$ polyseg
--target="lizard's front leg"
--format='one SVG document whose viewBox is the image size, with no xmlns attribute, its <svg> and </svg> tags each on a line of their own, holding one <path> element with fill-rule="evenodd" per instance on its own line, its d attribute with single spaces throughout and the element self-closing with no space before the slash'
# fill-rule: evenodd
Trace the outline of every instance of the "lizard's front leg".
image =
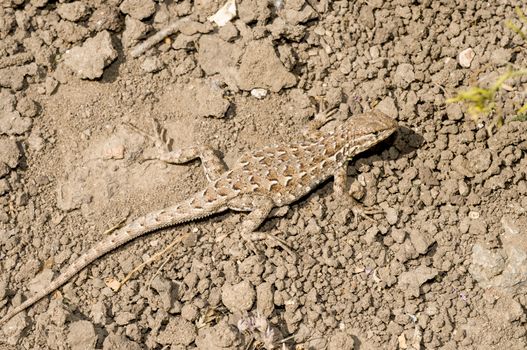
<svg viewBox="0 0 527 350">
<path fill-rule="evenodd" d="M 170 144 L 172 140 L 167 137 L 165 129 L 161 127 L 155 119 L 153 119 L 153 125 L 154 135 L 151 135 L 132 125 L 128 125 L 135 130 L 153 141 L 155 145 L 157 152 L 154 159 L 158 159 L 167 163 L 174 164 L 183 164 L 199 158 L 208 181 L 211 182 L 215 180 L 228 170 L 224 162 L 210 146 L 195 146 L 173 150 L 171 150 Z"/>
<path fill-rule="evenodd" d="M 333 189 L 336 196 L 342 198 L 346 201 L 351 203 L 351 210 L 353 213 L 355 222 L 357 222 L 359 217 L 361 217 L 373 221 L 375 220 L 370 217 L 370 215 L 382 213 L 382 210 L 373 208 L 366 207 L 361 204 L 353 198 L 348 185 L 347 168 L 347 164 L 342 165 L 344 166 L 339 167 L 334 175 L 334 180 Z"/>
</svg>

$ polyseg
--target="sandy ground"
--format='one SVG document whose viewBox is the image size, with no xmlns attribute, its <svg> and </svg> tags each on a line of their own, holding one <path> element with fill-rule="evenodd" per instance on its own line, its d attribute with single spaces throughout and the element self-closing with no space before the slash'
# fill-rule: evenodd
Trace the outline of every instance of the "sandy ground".
<svg viewBox="0 0 527 350">
<path fill-rule="evenodd" d="M 243 153 L 268 144 L 302 140 L 302 129 L 321 106 L 337 107 L 337 121 L 326 126 L 326 130 L 359 112 L 378 109 L 395 118 L 402 125 L 395 136 L 350 162 L 349 176 L 362 204 L 382 209 L 373 222 L 354 219 L 349 208 L 333 195 L 331 180 L 292 207 L 285 217 L 266 220 L 262 230 L 276 233 L 298 254 L 298 260 L 271 242 L 258 242 L 261 253 L 256 256 L 238 236 L 245 214 L 232 212 L 144 236 L 96 261 L 59 290 L 11 320 L 0 332 L 0 349 L 527 349 L 527 218 L 527 123 L 514 121 L 515 110 L 525 102 L 525 85 L 512 81 L 498 100 L 505 125 L 496 130 L 488 119 L 471 120 L 460 105 L 444 103 L 458 90 L 473 84 L 487 84 L 510 67 L 527 67 L 524 42 L 503 25 L 521 2 L 373 0 L 352 2 L 315 0 L 237 1 L 237 16 L 221 28 L 206 19 L 224 4 L 213 1 L 94 0 L 90 1 L 4 0 L 0 6 L 0 316 L 41 288 L 82 253 L 105 236 L 105 231 L 123 221 L 173 204 L 204 187 L 207 181 L 197 160 L 186 165 L 169 165 L 150 159 L 154 144 L 127 124 L 150 132 L 152 116 L 165 127 L 174 147 L 208 144 L 222 152 L 228 165 Z M 131 57 L 133 47 L 180 18 L 187 18 L 178 31 L 137 57 Z M 177 239 L 172 250 L 139 271 L 116 293 L 111 286 Z"/>
</svg>

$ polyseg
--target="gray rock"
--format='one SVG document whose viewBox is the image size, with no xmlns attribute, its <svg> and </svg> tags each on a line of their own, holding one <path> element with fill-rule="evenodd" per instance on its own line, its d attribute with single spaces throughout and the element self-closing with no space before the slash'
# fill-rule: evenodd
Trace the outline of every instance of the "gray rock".
<svg viewBox="0 0 527 350">
<path fill-rule="evenodd" d="M 269 283 L 262 283 L 256 287 L 256 291 L 257 309 L 260 314 L 265 317 L 269 316 L 273 313 L 274 309 L 274 299 L 273 286 Z"/>
<path fill-rule="evenodd" d="M 53 278 L 54 272 L 50 269 L 44 269 L 44 270 L 34 277 L 28 284 L 28 288 L 33 295 L 44 289 L 47 285 L 48 286 Z"/>
<path fill-rule="evenodd" d="M 30 130 L 32 123 L 31 119 L 22 117 L 18 111 L 0 112 L 0 134 L 15 135 L 19 135 L 24 133 Z"/>
<path fill-rule="evenodd" d="M 93 324 L 84 320 L 80 320 L 82 321 L 77 321 L 70 324 L 67 339 L 68 344 L 72 350 L 85 350 L 94 349 L 98 338 L 94 328 Z"/>
<path fill-rule="evenodd" d="M 125 29 L 122 34 L 122 40 L 123 46 L 127 47 L 131 47 L 134 45 L 150 30 L 151 26 L 144 23 L 130 16 L 126 16 L 125 21 Z"/>
<path fill-rule="evenodd" d="M 399 276 L 398 280 L 398 284 L 401 289 L 409 296 L 418 297 L 420 293 L 419 290 L 420 286 L 426 282 L 436 277 L 438 273 L 437 269 L 424 266 L 419 266 L 419 267 L 403 273 Z"/>
<path fill-rule="evenodd" d="M 79 20 L 83 18 L 87 14 L 88 10 L 87 6 L 81 1 L 76 1 L 69 3 L 62 3 L 57 6 L 57 12 L 61 18 L 74 22 Z"/>
<path fill-rule="evenodd" d="M 102 76 L 104 68 L 117 58 L 117 52 L 112 45 L 110 33 L 104 30 L 94 37 L 86 40 L 82 46 L 83 47 L 75 47 L 67 51 L 64 56 L 64 63 L 69 67 L 82 79 L 95 79 Z"/>
<path fill-rule="evenodd" d="M 213 327 L 207 327 L 200 329 L 198 336 L 195 342 L 198 349 L 217 350 L 234 349 L 238 349 L 242 348 L 242 340 L 241 333 L 233 326 L 228 324 L 225 318 Z"/>
<path fill-rule="evenodd" d="M 276 54 L 273 45 L 267 41 L 263 40 L 261 41 L 251 41 L 248 45 L 242 57 L 239 72 L 239 78 L 238 85 L 240 89 L 249 91 L 255 88 L 267 88 L 274 92 L 277 92 L 284 88 L 291 87 L 296 84 L 296 77 L 286 69 Z"/>
<path fill-rule="evenodd" d="M 446 105 L 446 113 L 449 120 L 453 120 L 457 121 L 463 119 L 464 114 L 463 113 L 461 107 L 459 103 L 451 103 Z"/>
<path fill-rule="evenodd" d="M 0 162 L 0 179 L 9 174 L 10 170 L 10 167 L 6 164 L 2 162 Z"/>
<path fill-rule="evenodd" d="M 16 107 L 16 110 L 21 113 L 22 116 L 27 117 L 33 118 L 36 117 L 39 111 L 38 105 L 35 101 L 28 97 L 23 97 L 18 99 Z"/>
<path fill-rule="evenodd" d="M 11 186 L 9 186 L 9 181 L 8 183 L 6 179 L 0 179 L 0 196 L 2 196 L 11 190 Z"/>
<path fill-rule="evenodd" d="M 506 260 L 504 255 L 501 250 L 491 250 L 486 248 L 480 244 L 475 244 L 472 248 L 472 262 L 469 269 L 470 275 L 484 286 L 487 286 L 491 284 L 491 279 L 503 272 L 506 266 Z"/>
<path fill-rule="evenodd" d="M 103 343 L 103 350 L 139 350 L 144 349 L 140 345 L 135 342 L 130 340 L 122 335 L 118 335 L 111 332 L 105 339 Z"/>
<path fill-rule="evenodd" d="M 2 138 L 0 141 L 0 163 L 5 163 L 11 168 L 16 168 L 18 164 L 19 159 L 21 155 L 20 151 L 14 139 L 6 139 Z"/>
<path fill-rule="evenodd" d="M 466 156 L 467 161 L 466 166 L 469 171 L 475 174 L 484 172 L 489 168 L 492 163 L 492 155 L 490 150 L 486 149 L 483 150 L 477 149 L 468 152 Z"/>
<path fill-rule="evenodd" d="M 89 27 L 93 29 L 96 33 L 97 32 L 105 30 L 116 31 L 120 31 L 123 24 L 120 18 L 120 14 L 119 10 L 112 6 L 108 5 L 102 5 L 96 9 L 90 17 L 89 22 Z"/>
<path fill-rule="evenodd" d="M 162 61 L 157 57 L 146 57 L 141 65 L 141 68 L 146 72 L 150 73 L 154 73 L 160 71 L 164 66 Z"/>
<path fill-rule="evenodd" d="M 475 56 L 475 51 L 471 48 L 467 48 L 459 53 L 458 57 L 458 61 L 461 66 L 465 68 L 470 68 L 472 60 L 473 60 Z"/>
<path fill-rule="evenodd" d="M 129 15 L 137 20 L 141 20 L 150 17 L 155 11 L 155 5 L 154 1 L 150 0 L 124 0 L 119 7 L 122 12 Z"/>
<path fill-rule="evenodd" d="M 395 119 L 398 117 L 398 110 L 395 103 L 394 99 L 392 97 L 386 96 L 376 107 L 376 109 L 382 112 Z"/>
<path fill-rule="evenodd" d="M 347 335 L 345 331 L 337 331 L 336 333 L 331 336 L 329 343 L 327 347 L 328 350 L 351 350 L 356 348 L 355 340 L 354 337 L 348 334 Z"/>
<path fill-rule="evenodd" d="M 500 48 L 499 49 L 493 50 L 491 54 L 491 62 L 496 65 L 498 66 L 502 66 L 507 64 L 511 59 L 512 55 L 512 51 L 510 49 Z"/>
<path fill-rule="evenodd" d="M 256 294 L 253 285 L 247 281 L 243 281 L 234 285 L 225 284 L 222 289 L 222 301 L 225 306 L 233 313 L 238 312 L 242 312 L 250 310 L 254 302 Z"/>
<path fill-rule="evenodd" d="M 398 211 L 394 208 L 390 207 L 385 209 L 385 216 L 387 221 L 390 225 L 394 225 L 397 223 L 398 219 Z"/>
<path fill-rule="evenodd" d="M 412 65 L 407 63 L 403 63 L 399 65 L 398 65 L 396 69 L 394 77 L 394 81 L 396 84 L 404 89 L 408 87 L 410 83 L 412 83 L 415 79 L 415 75 L 414 70 Z"/>
<path fill-rule="evenodd" d="M 163 345 L 182 345 L 187 346 L 191 344 L 195 339 L 197 334 L 195 326 L 190 322 L 182 318 L 178 317 L 176 318 L 171 318 L 165 329 L 161 331 L 157 339 L 158 342 Z"/>
<path fill-rule="evenodd" d="M 410 240 L 416 251 L 420 254 L 425 254 L 428 250 L 428 249 L 434 242 L 434 240 L 430 238 L 428 234 L 422 231 L 414 230 L 410 230 L 409 232 Z"/>
</svg>

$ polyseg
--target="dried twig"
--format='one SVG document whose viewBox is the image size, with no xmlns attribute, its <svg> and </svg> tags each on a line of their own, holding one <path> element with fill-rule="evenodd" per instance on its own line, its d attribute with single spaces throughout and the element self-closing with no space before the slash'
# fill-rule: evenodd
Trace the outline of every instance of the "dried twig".
<svg viewBox="0 0 527 350">
<path fill-rule="evenodd" d="M 170 23 L 169 25 L 150 37 L 143 42 L 132 49 L 131 52 L 132 57 L 136 58 L 143 54 L 146 51 L 161 41 L 166 37 L 175 33 L 179 31 L 181 26 L 190 20 L 188 16 L 187 17 L 183 17 L 176 20 Z"/>
</svg>

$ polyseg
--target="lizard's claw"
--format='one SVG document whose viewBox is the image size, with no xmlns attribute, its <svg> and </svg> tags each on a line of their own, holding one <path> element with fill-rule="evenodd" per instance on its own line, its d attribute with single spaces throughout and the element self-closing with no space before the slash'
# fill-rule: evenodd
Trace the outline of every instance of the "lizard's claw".
<svg viewBox="0 0 527 350">
<path fill-rule="evenodd" d="M 166 129 L 162 128 L 158 121 L 154 118 L 151 119 L 152 125 L 152 129 L 154 133 L 153 135 L 129 123 L 124 123 L 136 132 L 142 135 L 153 142 L 154 142 L 156 148 L 168 152 L 170 149 L 169 145 L 171 141 L 167 136 Z"/>
<path fill-rule="evenodd" d="M 346 201 L 349 203 L 350 209 L 353 214 L 355 224 L 358 224 L 358 219 L 365 219 L 373 223 L 378 222 L 370 216 L 377 214 L 382 214 L 384 211 L 381 209 L 375 207 L 371 207 L 365 206 L 356 200 L 350 193 L 349 196 L 345 196 Z"/>
<path fill-rule="evenodd" d="M 290 248 L 284 240 L 280 238 L 273 234 L 266 232 L 254 231 L 247 234 L 242 234 L 243 239 L 245 240 L 251 250 L 257 255 L 258 251 L 253 241 L 267 240 L 271 240 L 277 244 L 295 259 L 297 258 L 297 254 Z"/>
<path fill-rule="evenodd" d="M 320 138 L 323 134 L 319 129 L 329 122 L 336 119 L 333 116 L 337 111 L 336 107 L 331 109 L 325 109 L 320 111 L 316 113 L 312 120 L 307 124 L 303 131 L 303 136 L 311 140 L 316 140 Z"/>
<path fill-rule="evenodd" d="M 351 210 L 354 216 L 354 221 L 357 225 L 358 223 L 359 218 L 365 219 L 371 222 L 375 223 L 378 221 L 371 217 L 371 215 L 384 213 L 383 212 L 383 210 L 375 208 L 369 207 L 365 207 L 357 202 L 352 205 Z"/>
<path fill-rule="evenodd" d="M 313 121 L 317 126 L 319 128 L 323 126 L 329 122 L 335 120 L 333 116 L 338 110 L 336 107 L 334 108 L 326 109 L 322 109 L 317 112 L 314 117 Z"/>
</svg>

